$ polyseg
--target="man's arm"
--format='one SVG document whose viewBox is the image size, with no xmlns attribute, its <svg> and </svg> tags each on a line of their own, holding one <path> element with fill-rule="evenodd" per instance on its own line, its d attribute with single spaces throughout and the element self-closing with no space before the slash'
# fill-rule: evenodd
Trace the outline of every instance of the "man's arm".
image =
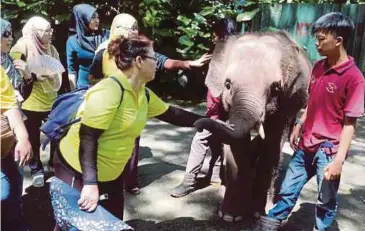
<svg viewBox="0 0 365 231">
<path fill-rule="evenodd" d="M 183 69 L 189 69 L 193 67 L 201 67 L 209 62 L 212 56 L 213 55 L 205 54 L 204 55 L 199 58 L 200 59 L 192 60 L 184 60 L 186 61 L 181 60 L 167 59 L 164 63 L 164 67 L 166 70 Z"/>
<path fill-rule="evenodd" d="M 296 121 L 289 139 L 290 145 L 292 149 L 296 151 L 297 150 L 298 140 L 298 139 L 300 135 L 301 128 L 304 123 L 306 119 L 307 113 L 307 107 L 306 107 L 301 117 Z"/>
<path fill-rule="evenodd" d="M 67 64 L 67 68 L 70 85 L 70 89 L 72 90 L 76 87 L 77 77 L 77 68 L 78 68 L 76 64 L 76 56 L 72 43 L 72 38 L 69 38 L 66 43 L 66 48 Z"/>
<path fill-rule="evenodd" d="M 353 136 L 355 132 L 357 118 L 349 117 L 345 117 L 345 120 L 343 129 L 341 133 L 338 152 L 337 153 L 335 158 L 332 163 L 331 163 L 326 167 L 324 171 L 324 175 L 327 180 L 332 180 L 336 179 L 341 175 L 342 167 L 347 155 Z"/>
</svg>

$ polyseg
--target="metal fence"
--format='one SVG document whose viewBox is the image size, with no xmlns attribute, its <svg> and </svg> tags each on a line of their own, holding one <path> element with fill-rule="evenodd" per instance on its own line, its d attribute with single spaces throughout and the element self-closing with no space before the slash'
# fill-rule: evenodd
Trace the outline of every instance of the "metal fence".
<svg viewBox="0 0 365 231">
<path fill-rule="evenodd" d="M 311 34 L 311 26 L 318 18 L 327 13 L 332 12 L 340 12 L 351 17 L 355 24 L 355 32 L 348 41 L 346 48 L 349 55 L 353 56 L 359 68 L 365 73 L 365 5 L 351 4 L 271 4 L 260 4 L 260 11 L 253 21 L 253 29 L 263 31 L 280 29 L 288 31 L 298 43 L 300 43 L 306 50 L 312 62 L 321 58 L 316 49 L 315 42 L 315 38 Z"/>
</svg>

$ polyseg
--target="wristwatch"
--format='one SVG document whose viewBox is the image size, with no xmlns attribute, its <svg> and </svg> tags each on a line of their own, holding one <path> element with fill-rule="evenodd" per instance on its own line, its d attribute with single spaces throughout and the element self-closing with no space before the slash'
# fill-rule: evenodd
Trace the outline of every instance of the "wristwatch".
<svg viewBox="0 0 365 231">
<path fill-rule="evenodd" d="M 302 126 L 303 125 L 303 121 L 302 121 L 298 118 L 297 118 L 294 124 L 294 125 L 298 125 Z"/>
</svg>

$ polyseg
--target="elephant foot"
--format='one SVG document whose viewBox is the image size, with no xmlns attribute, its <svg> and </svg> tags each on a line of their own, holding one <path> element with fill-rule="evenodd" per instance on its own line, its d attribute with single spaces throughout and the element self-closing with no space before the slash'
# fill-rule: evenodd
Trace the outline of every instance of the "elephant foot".
<svg viewBox="0 0 365 231">
<path fill-rule="evenodd" d="M 220 210 L 218 213 L 218 216 L 225 221 L 230 223 L 242 221 L 243 219 L 243 217 L 239 215 L 236 216 L 228 213 L 225 213 Z"/>
</svg>

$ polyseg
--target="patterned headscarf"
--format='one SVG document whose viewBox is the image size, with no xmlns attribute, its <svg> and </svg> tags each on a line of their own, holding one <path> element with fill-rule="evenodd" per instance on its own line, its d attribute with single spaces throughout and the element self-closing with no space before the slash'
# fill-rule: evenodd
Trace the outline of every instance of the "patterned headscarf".
<svg viewBox="0 0 365 231">
<path fill-rule="evenodd" d="M 20 86 L 24 81 L 20 72 L 13 64 L 13 60 L 12 59 L 8 53 L 1 52 L 1 66 L 2 66 L 9 77 L 11 83 L 15 89 L 19 89 Z M 1 18 L 0 19 L 1 39 L 3 38 L 3 34 L 7 31 L 11 31 L 11 23 Z"/>
<path fill-rule="evenodd" d="M 100 28 L 93 36 L 90 32 L 89 25 L 93 15 L 96 11 L 96 8 L 88 4 L 79 4 L 73 7 L 72 16 L 72 20 L 70 28 L 69 27 L 70 32 L 76 31 L 77 37 L 78 42 L 83 49 L 94 53 L 97 48 L 102 42 L 106 40 L 103 32 Z"/>
<path fill-rule="evenodd" d="M 22 30 L 22 38 L 24 41 L 27 47 L 27 57 L 30 57 L 40 55 L 48 54 L 49 47 L 45 46 L 42 42 L 42 38 L 46 30 L 50 28 L 50 23 L 45 19 L 41 17 L 37 16 L 30 18 L 24 26 Z"/>
<path fill-rule="evenodd" d="M 42 42 L 42 38 L 46 32 L 46 30 L 50 29 L 51 27 L 50 23 L 46 19 L 36 16 L 29 19 L 24 26 L 22 30 L 22 36 L 13 47 L 11 50 L 11 53 L 15 52 L 19 52 L 25 55 L 27 59 L 37 56 L 42 55 L 49 55 L 54 58 L 59 59 L 57 52 L 51 44 L 45 44 Z"/>
<path fill-rule="evenodd" d="M 115 16 L 112 23 L 110 32 L 110 36 L 108 40 L 107 40 L 101 44 L 99 46 L 96 52 L 94 53 L 96 53 L 101 50 L 106 49 L 109 43 L 113 40 L 121 36 L 125 37 L 126 39 L 130 35 L 131 31 L 137 30 L 138 32 L 138 23 L 136 19 L 131 15 L 129 14 L 123 13 Z"/>
</svg>

